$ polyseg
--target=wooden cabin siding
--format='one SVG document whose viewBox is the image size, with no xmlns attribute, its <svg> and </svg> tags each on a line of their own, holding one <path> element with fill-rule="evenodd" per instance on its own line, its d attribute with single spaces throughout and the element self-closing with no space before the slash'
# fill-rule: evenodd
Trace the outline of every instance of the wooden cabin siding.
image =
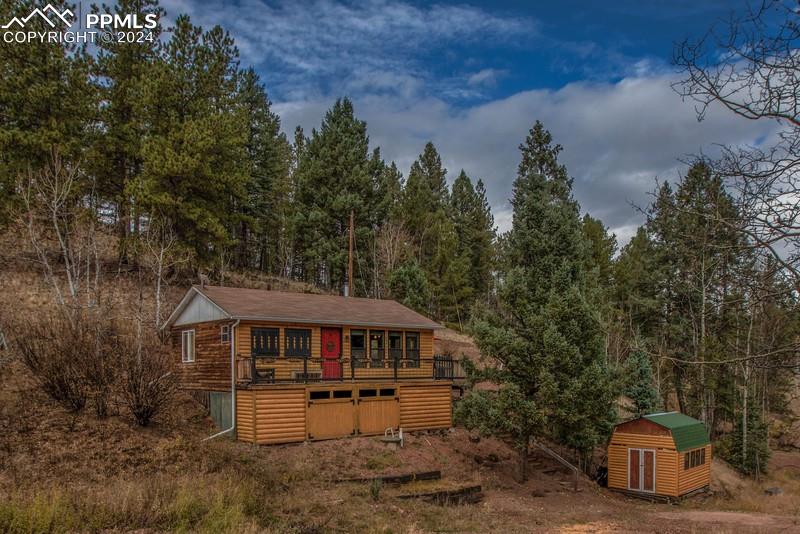
<svg viewBox="0 0 800 534">
<path fill-rule="evenodd" d="M 231 391 L 231 349 L 230 342 L 222 343 L 221 338 L 221 327 L 232 322 L 228 320 L 188 325 L 171 328 L 171 348 L 175 359 L 181 387 L 185 389 L 209 391 Z M 195 330 L 195 362 L 182 362 L 181 339 L 182 331 Z"/>
<path fill-rule="evenodd" d="M 255 428 L 254 395 L 252 391 L 241 390 L 236 392 L 236 432 L 239 440 L 248 442 L 255 443 Z"/>
<path fill-rule="evenodd" d="M 452 424 L 452 408 L 451 387 L 450 382 L 442 385 L 437 384 L 423 385 L 402 385 L 400 399 L 400 426 L 408 430 L 413 430 L 443 428 L 449 428 Z"/>
<path fill-rule="evenodd" d="M 295 323 L 251 322 L 242 322 L 236 329 L 236 344 L 237 358 L 249 361 L 252 355 L 251 328 L 278 328 L 280 355 L 276 357 L 266 357 L 258 358 L 256 364 L 260 368 L 274 368 L 276 380 L 291 380 L 294 374 L 303 372 L 305 367 L 309 373 L 321 373 L 321 328 L 340 328 L 342 332 L 342 358 L 345 362 L 342 367 L 342 379 L 367 380 L 393 378 L 394 370 L 388 356 L 388 332 L 420 333 L 420 367 L 399 367 L 397 374 L 398 378 L 433 378 L 433 331 L 415 330 L 396 328 L 372 328 L 365 326 L 312 325 Z M 350 344 L 350 330 L 384 331 L 384 361 L 382 367 L 371 367 L 368 350 L 365 357 L 366 367 L 355 368 L 355 378 L 349 363 L 351 355 Z M 311 331 L 311 358 L 317 360 L 306 362 L 301 358 L 286 358 L 285 353 L 285 329 L 307 329 Z"/>
<path fill-rule="evenodd" d="M 305 387 L 282 387 L 258 390 L 254 390 L 255 424 L 256 443 L 263 444 L 271 444 L 304 441 L 306 437 L 306 400 Z"/>
<path fill-rule="evenodd" d="M 710 444 L 705 447 L 705 463 L 684 471 L 684 459 L 689 450 L 679 454 L 677 467 L 678 479 L 678 494 L 681 495 L 706 486 L 710 484 L 711 461 L 712 448 Z"/>
</svg>

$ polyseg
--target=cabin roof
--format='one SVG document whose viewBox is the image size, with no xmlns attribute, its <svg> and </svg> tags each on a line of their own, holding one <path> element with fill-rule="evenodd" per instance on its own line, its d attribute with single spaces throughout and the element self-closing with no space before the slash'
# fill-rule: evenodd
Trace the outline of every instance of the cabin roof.
<svg viewBox="0 0 800 534">
<path fill-rule="evenodd" d="M 643 418 L 670 430 L 677 449 L 680 452 L 704 446 L 710 443 L 709 435 L 703 422 L 681 413 L 677 412 L 666 412 L 653 414 L 644 415 Z"/>
<path fill-rule="evenodd" d="M 434 329 L 443 328 L 439 324 L 393 300 L 386 300 L 274 291 L 267 290 L 212 286 L 192 286 L 165 325 L 170 326 L 178 320 L 182 312 L 194 298 L 200 297 L 208 300 L 228 318 L 233 319 L 315 324 L 374 326 L 393 328 Z"/>
</svg>

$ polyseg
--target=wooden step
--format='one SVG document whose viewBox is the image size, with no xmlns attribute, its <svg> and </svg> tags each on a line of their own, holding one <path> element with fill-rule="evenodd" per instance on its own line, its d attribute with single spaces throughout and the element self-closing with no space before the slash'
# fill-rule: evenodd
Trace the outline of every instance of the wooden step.
<svg viewBox="0 0 800 534">
<path fill-rule="evenodd" d="M 398 498 L 403 499 L 420 499 L 432 503 L 440 505 L 457 504 L 472 504 L 480 502 L 483 498 L 482 488 L 479 484 L 474 486 L 468 486 L 460 488 L 430 492 L 399 495 Z"/>
</svg>

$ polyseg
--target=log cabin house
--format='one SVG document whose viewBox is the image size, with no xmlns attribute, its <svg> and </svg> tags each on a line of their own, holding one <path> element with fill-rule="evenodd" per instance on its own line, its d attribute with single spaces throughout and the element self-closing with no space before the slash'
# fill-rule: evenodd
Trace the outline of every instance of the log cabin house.
<svg viewBox="0 0 800 534">
<path fill-rule="evenodd" d="M 656 497 L 669 500 L 675 499 L 710 486 L 711 445 L 708 433 L 702 421 L 677 412 L 667 412 L 643 416 L 617 425 L 613 432 L 608 450 L 608 486 L 613 489 L 646 497 Z"/>
<path fill-rule="evenodd" d="M 239 440 L 257 444 L 274 444 L 384 433 L 388 428 L 410 430 L 449 428 L 453 422 L 451 396 L 453 361 L 433 354 L 434 332 L 440 325 L 394 301 L 225 287 L 191 287 L 167 321 L 182 386 L 208 400 L 210 411 L 224 433 L 233 432 Z"/>
</svg>

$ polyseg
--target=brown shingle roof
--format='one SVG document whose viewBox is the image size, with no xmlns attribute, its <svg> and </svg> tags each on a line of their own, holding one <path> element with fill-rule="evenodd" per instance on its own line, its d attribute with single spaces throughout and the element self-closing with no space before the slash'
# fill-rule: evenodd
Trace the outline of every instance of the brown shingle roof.
<svg viewBox="0 0 800 534">
<path fill-rule="evenodd" d="M 207 297 L 233 318 L 266 320 L 282 322 L 293 322 L 317 324 L 378 326 L 387 327 L 430 329 L 442 328 L 439 324 L 395 301 L 327 295 L 308 294 L 228 287 L 208 286 L 202 288 L 195 286 L 194 289 Z"/>
</svg>

